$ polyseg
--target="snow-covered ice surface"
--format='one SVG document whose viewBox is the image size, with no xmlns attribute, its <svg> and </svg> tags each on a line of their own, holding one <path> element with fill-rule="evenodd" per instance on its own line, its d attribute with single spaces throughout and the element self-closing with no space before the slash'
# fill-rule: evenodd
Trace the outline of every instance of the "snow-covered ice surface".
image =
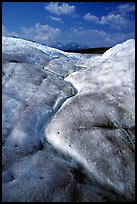
<svg viewBox="0 0 137 204">
<path fill-rule="evenodd" d="M 62 51 L 18 38 L 3 37 L 2 42 L 2 143 L 2 190 L 3 202 L 79 202 L 134 201 L 134 176 L 135 172 L 134 165 L 134 152 L 135 140 L 134 136 L 135 118 L 135 96 L 134 92 L 135 64 L 135 44 L 134 40 L 129 40 L 110 49 L 102 55 L 85 55 L 73 53 L 66 53 Z"/>
</svg>

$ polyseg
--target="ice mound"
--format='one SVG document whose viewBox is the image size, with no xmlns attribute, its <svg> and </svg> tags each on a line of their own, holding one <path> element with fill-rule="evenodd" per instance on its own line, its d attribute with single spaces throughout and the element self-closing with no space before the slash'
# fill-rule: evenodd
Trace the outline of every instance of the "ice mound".
<svg viewBox="0 0 137 204">
<path fill-rule="evenodd" d="M 74 158 L 82 165 L 83 165 L 89 177 L 99 182 L 101 186 L 112 189 L 122 195 L 128 200 L 134 200 L 135 171 L 134 164 L 134 160 L 135 140 L 134 136 L 135 118 L 135 89 L 134 85 L 135 77 L 135 40 L 130 40 L 122 44 L 117 45 L 106 52 L 102 56 L 94 65 L 90 64 L 87 69 L 78 71 L 73 73 L 66 78 L 66 81 L 70 81 L 78 91 L 76 95 L 65 102 L 59 112 L 57 113 L 48 126 L 45 131 L 45 136 L 50 143 L 55 147 Z"/>
</svg>

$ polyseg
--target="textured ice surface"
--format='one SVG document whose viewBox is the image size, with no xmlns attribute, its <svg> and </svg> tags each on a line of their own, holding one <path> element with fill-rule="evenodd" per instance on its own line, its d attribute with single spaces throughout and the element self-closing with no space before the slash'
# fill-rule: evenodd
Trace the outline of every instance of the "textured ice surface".
<svg viewBox="0 0 137 204">
<path fill-rule="evenodd" d="M 80 92 L 83 88 L 86 92 L 88 91 L 93 92 L 102 91 L 106 89 L 106 88 L 115 87 L 126 87 L 130 89 L 134 89 L 134 85 L 135 67 L 134 69 L 135 63 L 135 44 L 134 40 L 129 40 L 122 44 L 123 45 L 118 45 L 110 49 L 104 53 L 101 57 L 99 56 L 86 60 L 85 61 L 85 65 L 89 67 L 85 70 L 81 70 L 80 72 L 76 72 L 66 78 L 67 81 L 69 81 L 74 84 L 75 88 L 77 88 Z M 95 61 L 96 57 L 98 59 Z"/>
<path fill-rule="evenodd" d="M 134 148 L 135 106 L 134 80 L 135 62 L 135 45 L 134 40 L 130 40 L 109 50 L 93 65 L 89 63 L 89 68 L 75 72 L 68 76 L 66 80 L 72 83 L 74 87 L 78 90 L 78 94 L 72 98 L 67 100 L 48 126 L 45 131 L 45 135 L 49 142 L 74 158 L 85 167 L 89 176 L 97 181 L 104 186 L 108 186 L 126 197 L 127 199 L 132 200 L 134 193 Z"/>
<path fill-rule="evenodd" d="M 24 146 L 24 148 L 31 151 L 32 147 L 30 146 L 35 146 L 39 145 L 40 137 L 36 136 L 39 132 L 40 124 L 49 119 L 49 115 L 53 114 L 54 110 L 58 103 L 58 105 L 66 98 L 73 94 L 73 87 L 68 83 L 60 79 L 56 76 L 48 73 L 44 70 L 36 66 L 30 64 L 22 63 L 6 63 L 3 67 L 3 71 L 5 74 L 3 78 L 3 111 L 4 115 L 3 120 L 4 132 L 6 132 L 5 128 L 6 129 L 10 130 L 10 134 L 6 135 L 7 137 L 6 143 L 7 141 L 11 145 L 12 143 L 18 145 Z M 9 123 L 8 128 L 5 123 Z"/>
<path fill-rule="evenodd" d="M 3 58 L 2 71 L 3 77 L 2 82 L 3 90 L 2 88 L 3 96 L 3 124 L 3 142 L 10 147 L 11 145 L 20 147 L 24 149 L 24 151 L 31 152 L 40 147 L 42 141 L 41 134 L 41 130 L 43 126 L 49 119 L 57 110 L 65 100 L 67 98 L 75 94 L 75 91 L 73 87 L 70 83 L 66 82 L 62 79 L 56 74 L 52 72 L 52 68 L 44 69 L 53 59 L 49 54 L 50 48 L 23 40 L 19 39 L 11 38 L 3 38 L 3 53 L 2 60 Z M 51 47 L 51 53 L 55 51 Z M 59 54 L 62 51 L 58 51 Z"/>
<path fill-rule="evenodd" d="M 63 57 L 59 57 L 61 58 L 54 59 L 49 62 L 47 66 L 45 66 L 45 70 L 50 70 L 52 74 L 53 73 L 56 74 L 58 76 L 63 78 L 67 76 L 75 71 L 79 70 L 80 69 L 82 68 L 80 67 L 76 65 L 75 65 L 73 61 L 65 58 Z"/>
<path fill-rule="evenodd" d="M 14 202 L 67 202 L 79 202 L 134 201 L 134 195 L 134 118 L 134 102 L 134 40 L 130 40 L 122 44 L 115 46 L 102 55 L 85 55 L 73 53 L 66 53 L 62 51 L 42 45 L 17 38 L 3 37 L 2 56 L 2 139 L 3 143 L 2 148 L 2 189 L 3 201 Z"/>
<path fill-rule="evenodd" d="M 62 160 L 55 156 L 53 156 L 44 151 L 39 151 L 32 155 L 28 155 L 23 157 L 20 161 L 14 163 L 8 170 L 9 171 L 4 171 L 2 176 L 3 184 L 2 192 L 3 194 L 3 202 L 46 202 L 44 201 L 53 202 L 104 202 L 107 200 L 114 201 L 124 201 L 124 198 L 119 195 L 118 198 L 113 192 L 110 199 L 109 190 L 106 194 L 106 189 L 101 188 L 92 182 L 87 180 L 83 175 L 79 175 L 77 170 L 70 167 Z"/>
</svg>

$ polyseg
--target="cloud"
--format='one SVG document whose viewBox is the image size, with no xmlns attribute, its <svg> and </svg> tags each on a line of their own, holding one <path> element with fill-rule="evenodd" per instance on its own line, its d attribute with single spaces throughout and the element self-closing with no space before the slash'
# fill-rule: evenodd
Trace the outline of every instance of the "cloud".
<svg viewBox="0 0 137 204">
<path fill-rule="evenodd" d="M 103 16 L 100 18 L 99 18 L 96 16 L 92 15 L 89 13 L 88 13 L 84 15 L 83 19 L 86 21 L 94 22 L 94 23 L 102 25 L 109 25 L 113 28 L 120 29 L 127 27 L 129 24 L 129 20 L 122 16 L 123 15 L 117 14 L 109 14 L 105 16 Z"/>
<path fill-rule="evenodd" d="M 26 36 L 24 37 L 28 37 L 32 35 L 33 32 L 33 35 L 35 30 L 36 29 L 32 28 L 21 27 L 21 33 L 24 33 L 22 34 Z"/>
<path fill-rule="evenodd" d="M 40 43 L 46 43 L 44 44 L 48 45 L 56 40 L 62 35 L 62 31 L 58 28 L 52 27 L 46 24 L 43 25 L 39 23 L 37 23 L 32 27 L 31 28 L 21 27 L 21 28 L 18 32 L 18 33 L 13 32 L 9 32 L 9 30 L 4 26 L 2 26 L 2 35 L 5 36 L 10 37 L 12 36 L 22 38 L 28 40 L 34 41 Z"/>
<path fill-rule="evenodd" d="M 121 29 L 127 27 L 129 21 L 127 21 L 129 20 L 125 18 L 121 15 L 119 14 L 113 15 L 115 14 L 110 14 L 106 16 L 102 16 L 99 23 L 103 25 L 106 24 L 110 25 L 112 28 Z"/>
<path fill-rule="evenodd" d="M 135 10 L 135 4 L 133 4 L 127 3 L 129 4 L 124 4 L 117 6 L 117 10 L 121 13 L 123 14 L 131 12 L 134 12 Z"/>
<path fill-rule="evenodd" d="M 107 33 L 101 30 L 95 29 L 85 29 L 81 27 L 79 28 L 80 27 L 76 28 L 75 27 L 73 28 L 74 27 L 70 28 L 70 32 L 77 36 L 85 36 L 86 38 L 86 35 L 91 35 L 95 33 L 96 34 L 100 36 L 106 36 L 107 34 Z"/>
<path fill-rule="evenodd" d="M 105 32 L 101 30 L 95 29 L 87 29 L 80 27 L 74 27 L 70 28 L 69 32 L 66 36 L 70 41 L 74 41 L 78 43 L 84 44 L 90 47 L 96 47 L 105 46 L 105 38 L 110 37 L 108 36 L 110 35 Z"/>
<path fill-rule="evenodd" d="M 12 32 L 8 31 L 8 29 L 4 26 L 2 26 L 2 36 L 8 36 L 6 37 L 11 36 L 18 37 L 18 34 L 16 32 Z"/>
<path fill-rule="evenodd" d="M 38 34 L 35 38 L 35 39 L 42 40 L 43 40 L 45 36 L 45 40 L 48 40 L 49 41 L 54 39 L 58 37 L 61 32 L 62 31 L 58 28 L 55 28 L 48 25 L 42 25 L 39 23 L 38 22 L 35 26 L 36 33 Z"/>
<path fill-rule="evenodd" d="M 96 16 L 89 13 L 85 14 L 83 17 L 83 18 L 85 21 L 89 21 L 95 23 L 99 25 L 108 25 L 112 27 L 112 28 L 119 29 L 119 30 L 124 28 L 128 28 L 129 26 L 134 24 L 134 21 L 131 20 L 127 14 L 131 13 L 129 12 L 133 12 L 135 11 L 135 7 L 134 4 L 123 4 L 116 7 L 116 9 L 112 12 L 108 13 L 108 15 L 100 17 L 100 18 Z"/>
<path fill-rule="evenodd" d="M 84 44 L 90 47 L 98 47 L 113 46 L 119 43 L 121 43 L 127 40 L 133 38 L 134 40 L 135 36 L 135 32 L 123 33 L 119 32 L 115 32 L 111 33 L 111 34 L 102 30 L 96 29 L 85 29 L 81 27 L 82 28 L 76 27 L 72 27 L 70 30 L 68 35 L 66 35 L 67 39 L 68 37 L 69 39 L 79 43 Z"/>
<path fill-rule="evenodd" d="M 63 20 L 61 18 L 52 16 L 47 16 L 47 18 L 49 18 L 54 21 L 56 21 L 60 23 L 63 23 Z"/>
<path fill-rule="evenodd" d="M 135 32 L 131 32 L 129 33 L 114 33 L 110 35 L 105 38 L 105 43 L 109 43 L 108 44 L 113 46 L 113 45 L 124 42 L 125 41 L 129 39 L 134 39 L 135 37 Z"/>
<path fill-rule="evenodd" d="M 50 26 L 46 24 L 44 25 L 39 24 L 41 23 L 36 23 L 36 25 L 34 27 L 30 28 L 22 27 L 22 32 L 24 33 L 24 37 L 25 36 L 29 39 L 33 39 L 40 42 L 44 41 L 44 42 L 48 44 L 53 41 L 53 40 L 59 38 L 57 37 L 61 34 L 61 30 L 59 28 L 55 28 Z"/>
<path fill-rule="evenodd" d="M 51 12 L 52 13 L 59 15 L 74 15 L 75 11 L 75 6 L 71 5 L 67 4 L 69 3 L 64 3 L 61 5 L 60 6 L 58 2 L 54 3 L 53 2 L 49 3 L 46 7 L 45 5 L 45 9 Z"/>
<path fill-rule="evenodd" d="M 89 14 L 91 13 L 86 13 L 88 14 L 85 14 L 83 18 L 85 21 L 89 21 L 98 23 L 99 22 L 99 18 L 94 15 Z"/>
</svg>

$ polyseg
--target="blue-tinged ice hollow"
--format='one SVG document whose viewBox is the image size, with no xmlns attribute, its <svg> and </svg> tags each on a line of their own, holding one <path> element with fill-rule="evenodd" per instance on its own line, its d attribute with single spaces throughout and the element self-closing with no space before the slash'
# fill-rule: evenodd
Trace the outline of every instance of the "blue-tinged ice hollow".
<svg viewBox="0 0 137 204">
<path fill-rule="evenodd" d="M 115 46 L 102 55 L 98 61 L 92 65 L 88 59 L 88 69 L 78 71 L 73 73 L 66 78 L 66 81 L 70 81 L 78 91 L 77 95 L 71 98 L 66 101 L 45 130 L 45 136 L 50 143 L 55 147 L 75 158 L 75 160 L 82 164 L 90 177 L 100 183 L 100 185 L 109 187 L 118 192 L 129 200 L 134 200 L 135 186 L 135 162 L 134 157 L 135 139 L 134 135 L 135 121 L 135 46 L 135 40 L 131 39 L 121 44 Z"/>
</svg>

